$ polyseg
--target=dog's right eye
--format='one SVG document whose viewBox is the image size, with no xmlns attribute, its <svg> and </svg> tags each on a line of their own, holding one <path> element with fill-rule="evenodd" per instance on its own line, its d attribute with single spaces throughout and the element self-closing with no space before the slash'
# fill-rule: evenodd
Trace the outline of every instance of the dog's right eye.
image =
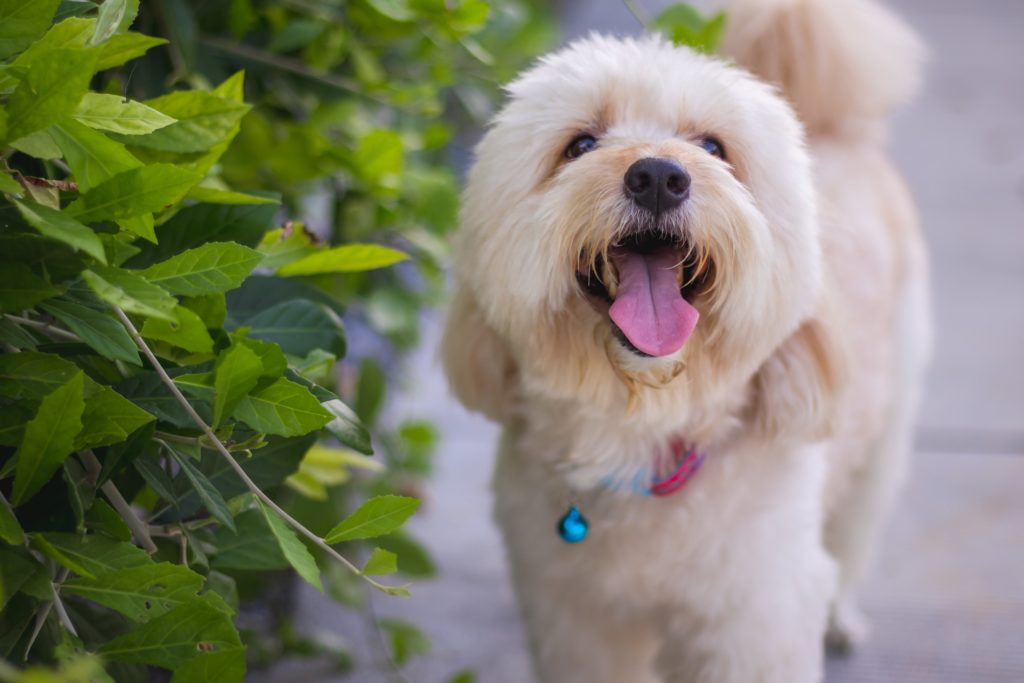
<svg viewBox="0 0 1024 683">
<path fill-rule="evenodd" d="M 567 159 L 575 159 L 597 148 L 597 142 L 596 138 L 588 134 L 575 137 L 565 150 L 564 155 Z"/>
</svg>

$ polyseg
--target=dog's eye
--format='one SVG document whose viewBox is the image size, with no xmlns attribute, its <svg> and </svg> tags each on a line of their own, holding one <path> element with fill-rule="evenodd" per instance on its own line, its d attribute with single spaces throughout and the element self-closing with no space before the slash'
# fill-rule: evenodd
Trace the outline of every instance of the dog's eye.
<svg viewBox="0 0 1024 683">
<path fill-rule="evenodd" d="M 597 148 L 597 140 L 592 136 L 588 134 L 584 134 L 575 137 L 565 150 L 564 155 L 567 159 L 575 159 Z"/>
<path fill-rule="evenodd" d="M 711 136 L 708 136 L 701 139 L 698 143 L 700 147 L 713 156 L 725 160 L 725 152 L 724 147 L 719 140 Z"/>
</svg>

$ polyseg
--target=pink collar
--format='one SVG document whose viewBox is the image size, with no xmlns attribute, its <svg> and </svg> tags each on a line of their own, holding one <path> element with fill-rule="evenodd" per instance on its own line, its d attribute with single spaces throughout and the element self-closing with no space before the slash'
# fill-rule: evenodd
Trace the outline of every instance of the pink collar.
<svg viewBox="0 0 1024 683">
<path fill-rule="evenodd" d="M 608 476 L 600 482 L 604 488 L 614 491 L 628 490 L 637 494 L 664 497 L 682 490 L 698 471 L 705 460 L 706 454 L 693 447 L 688 447 L 681 438 L 673 437 L 666 447 L 655 455 L 653 467 L 640 469 L 628 480 L 616 475 Z"/>
<path fill-rule="evenodd" d="M 681 491 L 700 468 L 706 457 L 705 453 L 699 451 L 694 447 L 687 447 L 681 438 L 673 438 L 669 445 L 668 453 L 670 457 L 662 459 L 667 460 L 667 467 L 657 467 L 656 472 L 651 478 L 648 491 L 651 495 L 663 497 Z"/>
</svg>

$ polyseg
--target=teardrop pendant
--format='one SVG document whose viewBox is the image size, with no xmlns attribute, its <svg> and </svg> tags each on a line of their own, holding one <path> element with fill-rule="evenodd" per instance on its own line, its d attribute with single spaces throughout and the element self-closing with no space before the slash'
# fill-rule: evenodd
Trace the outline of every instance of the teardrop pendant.
<svg viewBox="0 0 1024 683">
<path fill-rule="evenodd" d="M 563 541 L 572 544 L 582 541 L 586 538 L 589 530 L 589 523 L 579 510 L 575 505 L 571 505 L 568 510 L 558 523 L 558 532 Z"/>
</svg>

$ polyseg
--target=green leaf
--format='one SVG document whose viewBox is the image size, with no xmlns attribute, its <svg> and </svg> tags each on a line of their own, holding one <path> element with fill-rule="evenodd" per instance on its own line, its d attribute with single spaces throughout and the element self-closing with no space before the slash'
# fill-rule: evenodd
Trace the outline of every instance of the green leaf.
<svg viewBox="0 0 1024 683">
<path fill-rule="evenodd" d="M 285 276 L 308 275 L 343 272 L 358 272 L 376 269 L 392 265 L 408 258 L 406 254 L 391 248 L 370 244 L 349 244 L 316 252 L 279 268 L 278 273 Z"/>
<path fill-rule="evenodd" d="M 251 509 L 243 512 L 235 518 L 237 530 L 233 532 L 224 527 L 218 528 L 215 533 L 213 545 L 216 549 L 216 554 L 212 561 L 212 566 L 219 569 L 232 570 L 277 570 L 287 568 L 290 563 L 285 559 L 277 538 L 269 528 L 267 520 L 260 511 Z"/>
<path fill-rule="evenodd" d="M 187 198 L 200 202 L 205 202 L 215 204 L 248 205 L 262 204 L 279 205 L 281 199 L 237 192 L 199 185 L 189 191 Z"/>
<path fill-rule="evenodd" d="M 130 217 L 116 219 L 117 224 L 122 230 L 142 237 L 146 240 L 152 243 L 156 243 L 157 239 L 155 233 L 155 222 L 152 213 L 144 213 L 139 215 Z"/>
<path fill-rule="evenodd" d="M 121 65 L 144 54 L 150 49 L 157 46 L 167 44 L 167 40 L 135 33 L 126 33 L 113 36 L 102 45 L 100 51 L 96 66 L 96 71 L 101 71 Z"/>
<path fill-rule="evenodd" d="M 284 265 L 308 256 L 316 251 L 312 235 L 307 232 L 301 224 L 293 223 L 288 227 L 275 229 L 266 233 L 258 246 L 259 251 L 265 256 L 261 264 L 268 269 L 276 269 Z"/>
<path fill-rule="evenodd" d="M 388 534 L 400 528 L 419 506 L 421 502 L 414 498 L 392 495 L 374 497 L 367 501 L 348 517 L 332 529 L 325 537 L 325 541 L 332 544 L 344 541 L 372 538 Z"/>
<path fill-rule="evenodd" d="M 689 47 L 699 52 L 713 54 L 718 48 L 725 26 L 726 14 L 721 11 L 708 20 L 697 8 L 685 3 L 668 6 L 651 21 L 650 28 L 665 33 L 675 44 Z"/>
<path fill-rule="evenodd" d="M 96 186 L 122 172 L 141 167 L 142 163 L 127 151 L 124 146 L 89 128 L 71 119 L 66 119 L 47 131 L 60 149 L 81 191 L 88 192 Z"/>
<path fill-rule="evenodd" d="M 87 565 L 80 562 L 80 558 L 72 554 L 65 553 L 60 547 L 54 546 L 44 535 L 36 533 L 32 536 L 31 541 L 32 546 L 48 557 L 67 569 L 79 575 L 86 576 L 91 578 L 96 576 Z"/>
<path fill-rule="evenodd" d="M 301 577 L 319 591 L 323 593 L 319 569 L 314 558 L 305 545 L 299 540 L 295 534 L 277 514 L 260 502 L 260 507 L 268 525 L 277 541 L 284 556 Z"/>
<path fill-rule="evenodd" d="M 211 594 L 205 594 L 199 598 L 185 603 L 133 630 L 104 644 L 99 648 L 98 653 L 109 659 L 152 665 L 175 670 L 200 652 L 211 650 L 218 651 L 241 649 L 241 642 L 229 615 L 213 604 Z"/>
<path fill-rule="evenodd" d="M 102 182 L 67 207 L 68 214 L 84 222 L 89 222 L 106 219 L 130 218 L 141 214 L 157 212 L 180 201 L 191 187 L 198 183 L 202 178 L 198 173 L 169 164 L 154 164 L 124 171 Z"/>
<path fill-rule="evenodd" d="M 24 79 L 17 87 L 7 103 L 7 126 L 6 135 L 0 134 L 0 138 L 14 140 L 57 123 L 68 112 L 74 110 L 86 92 L 93 73 L 96 54 L 88 50 L 72 48 L 62 48 L 45 52 L 34 59 Z"/>
<path fill-rule="evenodd" d="M 176 123 L 174 119 L 139 102 L 127 100 L 120 96 L 94 93 L 86 93 L 72 117 L 81 123 L 91 128 L 129 135 L 143 135 Z"/>
<path fill-rule="evenodd" d="M 437 567 L 424 547 L 407 534 L 400 531 L 376 541 L 381 547 L 396 554 L 398 559 L 398 571 L 406 576 L 423 579 L 435 577 L 438 572 Z"/>
<path fill-rule="evenodd" d="M 139 428 L 155 419 L 155 416 L 144 410 L 125 398 L 109 387 L 102 387 L 98 392 L 88 397 L 82 418 L 83 428 L 76 438 L 74 447 L 76 451 L 85 449 L 111 445 L 124 441 Z"/>
<path fill-rule="evenodd" d="M 53 160 L 61 157 L 61 152 L 52 139 L 46 130 L 41 130 L 13 141 L 10 145 L 19 151 L 39 159 Z"/>
<path fill-rule="evenodd" d="M 38 344 L 35 338 L 28 332 L 20 327 L 8 318 L 0 316 L 0 340 L 20 350 L 35 350 Z"/>
<path fill-rule="evenodd" d="M 145 623 L 195 598 L 205 581 L 202 576 L 183 566 L 162 562 L 125 568 L 97 575 L 95 578 L 82 577 L 68 580 L 63 584 L 62 591 L 85 598 L 117 611 L 133 621 Z"/>
<path fill-rule="evenodd" d="M 12 505 L 17 506 L 29 499 L 50 479 L 73 449 L 75 438 L 82 429 L 81 419 L 85 405 L 83 395 L 84 375 L 79 371 L 68 381 L 43 398 L 35 415 L 25 428 L 21 443 L 15 455 L 17 462 L 12 490 Z"/>
<path fill-rule="evenodd" d="M 277 209 L 274 205 L 219 205 L 203 204 L 182 209 L 161 226 L 159 245 L 144 245 L 142 253 L 130 262 L 135 267 L 142 267 L 170 258 L 179 253 L 210 241 L 234 242 L 252 247 L 256 245 L 265 231 L 271 226 Z"/>
<path fill-rule="evenodd" d="M 209 652 L 202 652 L 175 669 L 170 683 L 242 683 L 245 677 L 246 667 L 245 648 L 238 647 Z"/>
<path fill-rule="evenodd" d="M 0 166 L 0 192 L 9 194 L 20 197 L 24 194 L 24 190 L 21 185 L 10 176 L 2 170 Z"/>
<path fill-rule="evenodd" d="M 232 415 L 260 432 L 284 436 L 300 436 L 324 427 L 333 417 L 305 387 L 282 378 L 265 388 L 245 397 L 239 402 Z"/>
<path fill-rule="evenodd" d="M 401 620 L 390 618 L 379 618 L 378 625 L 382 631 L 388 635 L 394 660 L 397 666 L 403 666 L 413 655 L 420 655 L 428 653 L 430 649 L 430 642 L 422 632 L 414 626 Z"/>
<path fill-rule="evenodd" d="M 92 534 L 84 536 L 71 533 L 48 532 L 44 534 L 34 534 L 34 541 L 44 539 L 48 548 L 58 553 L 63 560 L 56 560 L 67 566 L 68 560 L 83 571 L 74 570 L 78 574 L 93 577 L 122 568 L 151 564 L 152 561 L 145 551 L 130 543 L 120 542 L 103 536 Z"/>
<path fill-rule="evenodd" d="M 36 400 L 41 399 L 69 381 L 81 370 L 74 364 L 55 355 L 35 352 L 22 352 L 15 354 L 0 354 L 0 394 L 16 399 Z M 84 396 L 88 398 L 98 390 L 98 385 L 86 376 Z"/>
<path fill-rule="evenodd" d="M 257 354 L 244 345 L 236 343 L 221 353 L 217 362 L 214 381 L 215 395 L 213 408 L 214 412 L 214 426 L 218 426 L 225 416 L 229 415 L 243 399 L 256 385 L 263 371 L 263 365 Z"/>
<path fill-rule="evenodd" d="M 352 409 L 339 399 L 332 399 L 323 402 L 322 406 L 332 414 L 334 418 L 325 426 L 341 443 L 361 453 L 368 455 L 374 454 L 369 432 Z"/>
<path fill-rule="evenodd" d="M 373 576 L 394 574 L 397 570 L 397 555 L 389 551 L 379 548 L 375 548 L 362 570 L 362 574 Z"/>
<path fill-rule="evenodd" d="M 39 302 L 61 294 L 62 290 L 35 275 L 28 266 L 18 263 L 9 263 L 0 268 L 0 312 L 15 313 L 30 308 Z"/>
<path fill-rule="evenodd" d="M 199 297 L 187 297 L 182 299 L 181 305 L 194 312 L 203 322 L 208 329 L 218 329 L 224 326 L 226 315 L 226 301 L 223 294 L 218 294 Z"/>
<path fill-rule="evenodd" d="M 101 299 L 126 311 L 145 316 L 150 316 L 173 322 L 176 321 L 173 312 L 178 302 L 163 289 L 146 281 L 133 272 L 118 268 L 99 266 L 95 266 L 90 270 L 84 271 L 81 276 L 89 286 Z"/>
<path fill-rule="evenodd" d="M 9 503 L 4 499 L 0 499 L 0 539 L 11 545 L 18 546 L 24 542 L 24 533 Z M 0 591 L 4 586 L 4 582 L 0 580 Z"/>
<path fill-rule="evenodd" d="M 401 138 L 397 132 L 389 130 L 373 130 L 360 140 L 356 149 L 353 160 L 360 175 L 366 182 L 387 187 L 395 187 L 399 175 L 402 171 L 403 163 L 403 150 Z"/>
<path fill-rule="evenodd" d="M 253 249 L 231 242 L 211 242 L 186 251 L 143 270 L 141 274 L 151 282 L 159 285 L 173 294 L 192 296 L 199 296 L 223 292 L 238 287 L 262 259 L 262 255 Z"/>
<path fill-rule="evenodd" d="M 118 541 L 127 542 L 131 541 L 131 531 L 120 515 L 107 503 L 103 500 L 97 498 L 86 514 L 86 524 L 89 529 L 104 534 Z"/>
<path fill-rule="evenodd" d="M 108 39 L 116 32 L 128 13 L 129 0 L 104 0 L 99 10 L 95 32 L 89 41 L 89 45 L 99 45 Z"/>
<path fill-rule="evenodd" d="M 285 353 L 301 357 L 318 348 L 330 351 L 339 356 L 343 355 L 345 350 L 345 334 L 341 319 L 330 309 L 323 305 L 304 299 L 298 299 L 279 303 L 244 321 L 244 325 L 250 328 L 249 337 L 278 344 Z"/>
<path fill-rule="evenodd" d="M 198 91 L 179 91 L 146 102 L 147 105 L 177 120 L 177 122 L 147 135 L 134 137 L 124 141 L 130 144 L 150 149 L 180 153 L 202 152 L 227 139 L 241 119 L 250 109 L 249 105 L 220 97 L 208 92 Z"/>
<path fill-rule="evenodd" d="M 0 609 L 4 608 L 12 596 L 34 575 L 45 570 L 22 548 L 12 548 L 0 546 Z"/>
<path fill-rule="evenodd" d="M 187 308 L 179 306 L 173 310 L 178 322 L 174 323 L 152 318 L 146 320 L 141 330 L 142 337 L 159 340 L 193 353 L 212 353 L 214 343 L 203 322 L 197 315 Z"/>
<path fill-rule="evenodd" d="M 122 360 L 141 367 L 137 348 L 134 342 L 122 324 L 109 316 L 94 309 L 66 300 L 55 299 L 40 305 L 43 310 L 52 315 L 65 325 L 98 353 L 103 356 L 112 360 Z"/>
<path fill-rule="evenodd" d="M 48 29 L 59 4 L 59 0 L 0 0 L 0 60 L 22 50 L 29 46 Z"/>
<path fill-rule="evenodd" d="M 209 512 L 222 524 L 232 530 L 236 529 L 229 509 L 222 495 L 207 478 L 191 461 L 169 445 L 165 444 L 165 449 L 174 459 Z"/>
<path fill-rule="evenodd" d="M 44 236 L 64 243 L 76 250 L 85 252 L 102 263 L 107 264 L 106 257 L 102 242 L 94 231 L 60 211 L 32 202 L 21 202 L 13 201 L 24 219 Z"/>
</svg>

